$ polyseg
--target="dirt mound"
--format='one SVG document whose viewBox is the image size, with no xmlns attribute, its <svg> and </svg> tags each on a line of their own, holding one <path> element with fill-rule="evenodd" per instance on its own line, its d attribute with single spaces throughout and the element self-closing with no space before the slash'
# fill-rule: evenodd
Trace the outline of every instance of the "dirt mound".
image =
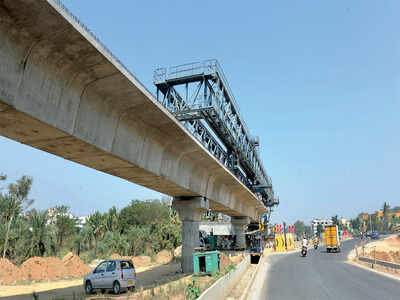
<svg viewBox="0 0 400 300">
<path fill-rule="evenodd" d="M 391 257 L 390 256 L 387 252 L 381 251 L 376 251 L 376 259 L 386 261 L 391 261 Z M 370 252 L 369 255 L 372 258 L 374 258 L 374 252 Z"/>
<path fill-rule="evenodd" d="M 226 255 L 224 253 L 220 253 L 220 270 L 221 272 L 225 270 L 225 268 L 232 264 L 232 262 L 230 258 Z"/>
<path fill-rule="evenodd" d="M 385 261 L 389 262 L 400 263 L 400 251 L 391 251 L 387 252 L 381 251 L 376 251 L 376 259 Z M 368 255 L 370 258 L 374 258 L 374 252 L 371 251 Z"/>
<path fill-rule="evenodd" d="M 182 246 L 183 245 L 179 246 L 174 250 L 174 257 L 181 257 L 182 255 Z"/>
<path fill-rule="evenodd" d="M 69 277 L 69 275 L 63 267 L 63 262 L 59 259 L 55 257 L 41 258 L 43 257 L 33 257 L 24 262 L 20 267 L 22 274 L 23 279 L 28 280 L 57 280 L 61 279 L 65 277 Z"/>
<path fill-rule="evenodd" d="M 400 263 L 400 251 L 394 252 L 395 251 L 391 251 L 390 254 L 392 258 L 392 261 L 396 263 Z"/>
<path fill-rule="evenodd" d="M 111 255 L 110 258 L 111 259 L 120 259 L 121 257 L 119 254 L 115 253 Z"/>
<path fill-rule="evenodd" d="M 90 272 L 91 270 L 79 257 L 69 252 L 62 260 L 56 257 L 49 257 L 45 258 L 39 257 L 32 257 L 27 260 L 18 268 L 14 266 L 10 263 L 6 263 L 5 260 L 0 260 L 0 279 L 5 283 L 9 283 L 18 280 L 59 280 L 64 278 L 79 277 Z M 3 275 L 7 277 L 6 281 L 2 279 Z M 3 269 L 7 271 L 3 273 Z"/>
<path fill-rule="evenodd" d="M 66 273 L 68 277 L 79 277 L 87 274 L 91 272 L 91 268 L 83 263 L 79 256 L 69 253 L 62 259 L 63 265 Z"/>
<path fill-rule="evenodd" d="M 48 278 L 50 280 L 56 280 L 61 279 L 68 276 L 68 275 L 62 267 L 62 262 L 59 258 L 55 257 L 47 257 L 49 258 L 45 258 L 45 264 L 47 268 Z"/>
<path fill-rule="evenodd" d="M 122 256 L 119 258 L 124 259 L 130 260 L 129 259 L 133 261 L 133 258 L 135 257 L 131 256 Z"/>
<path fill-rule="evenodd" d="M 44 280 L 48 279 L 47 266 L 45 259 L 41 257 L 32 257 L 25 261 L 20 267 L 21 273 L 22 271 L 22 276 L 24 280 Z"/>
<path fill-rule="evenodd" d="M 22 274 L 19 268 L 14 265 L 7 259 L 0 258 L 0 284 L 9 284 L 16 281 L 22 280 Z"/>
<path fill-rule="evenodd" d="M 70 252 L 66 254 L 62 259 L 63 262 L 67 261 L 74 257 L 74 254 L 71 252 Z"/>
<path fill-rule="evenodd" d="M 140 256 L 136 257 L 133 257 L 131 258 L 135 266 L 136 267 L 140 267 L 147 266 L 151 264 L 151 257 L 147 256 Z"/>
<path fill-rule="evenodd" d="M 162 250 L 156 255 L 155 260 L 157 263 L 162 264 L 166 264 L 170 262 L 173 258 L 173 256 L 171 252 L 166 250 Z"/>
<path fill-rule="evenodd" d="M 103 260 L 101 259 L 95 259 L 91 261 L 89 265 L 90 268 L 93 269 L 99 265 Z"/>
<path fill-rule="evenodd" d="M 400 251 L 400 235 L 394 235 L 396 236 L 392 236 L 384 240 L 383 242 L 387 244 L 387 246 L 391 247 L 395 247 L 395 248 L 397 247 Z"/>
</svg>

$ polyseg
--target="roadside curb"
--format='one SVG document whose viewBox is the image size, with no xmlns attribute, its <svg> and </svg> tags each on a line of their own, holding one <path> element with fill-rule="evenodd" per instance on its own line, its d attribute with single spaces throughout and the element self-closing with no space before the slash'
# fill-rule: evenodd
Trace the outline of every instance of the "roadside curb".
<svg viewBox="0 0 400 300">
<path fill-rule="evenodd" d="M 246 255 L 242 261 L 236 266 L 236 268 L 218 280 L 210 287 L 202 293 L 198 300 L 217 299 L 224 299 L 229 293 L 234 285 L 240 278 L 250 265 L 250 256 Z"/>
<path fill-rule="evenodd" d="M 354 249 L 350 251 L 347 257 L 347 261 L 345 263 L 352 265 L 359 268 L 363 269 L 367 271 L 373 272 L 380 275 L 399 281 L 400 281 L 400 278 L 391 274 L 375 269 L 374 269 L 358 263 L 359 262 L 355 260 L 356 258 L 355 249 Z M 361 247 L 357 247 L 357 251 L 359 249 L 361 249 Z"/>
<path fill-rule="evenodd" d="M 269 252 L 262 255 L 256 269 L 252 275 L 251 279 L 245 289 L 239 300 L 257 300 L 262 298 L 260 294 L 262 291 L 261 287 L 264 283 L 267 276 L 269 265 L 268 261 L 268 257 L 276 255 L 287 255 L 296 253 L 300 252 L 300 249 L 296 249 L 285 252 Z"/>
<path fill-rule="evenodd" d="M 259 263 L 254 273 L 253 272 L 252 280 L 249 285 L 246 289 L 245 294 L 241 298 L 240 300 L 253 300 L 251 299 L 257 300 L 262 298 L 261 295 L 262 287 L 265 281 L 267 275 L 267 271 L 269 266 L 267 259 L 271 254 L 277 254 L 275 253 L 270 253 L 267 255 L 263 255 L 260 259 Z"/>
<path fill-rule="evenodd" d="M 242 295 L 240 298 L 240 300 L 244 300 L 247 299 L 247 296 L 253 283 L 256 274 L 257 274 L 259 269 L 261 265 L 263 260 L 264 260 L 263 255 L 260 259 L 259 263 L 253 273 L 249 281 L 246 286 Z"/>
</svg>

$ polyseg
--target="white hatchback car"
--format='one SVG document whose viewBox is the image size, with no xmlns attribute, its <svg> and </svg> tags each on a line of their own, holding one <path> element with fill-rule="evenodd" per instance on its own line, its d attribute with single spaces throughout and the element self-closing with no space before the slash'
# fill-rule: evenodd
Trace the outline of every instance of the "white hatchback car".
<svg viewBox="0 0 400 300">
<path fill-rule="evenodd" d="M 132 291 L 135 289 L 136 283 L 136 272 L 133 263 L 130 259 L 113 259 L 101 262 L 93 271 L 85 276 L 83 282 L 86 294 L 91 294 L 94 289 L 101 289 L 103 292 L 108 289 L 112 289 L 115 294 L 119 294 L 122 289 L 128 289 Z"/>
</svg>

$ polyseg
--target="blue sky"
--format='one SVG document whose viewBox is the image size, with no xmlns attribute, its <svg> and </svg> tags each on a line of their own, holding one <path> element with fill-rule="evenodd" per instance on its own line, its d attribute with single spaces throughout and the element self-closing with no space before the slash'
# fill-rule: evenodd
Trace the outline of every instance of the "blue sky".
<svg viewBox="0 0 400 300">
<path fill-rule="evenodd" d="M 387 201 L 393 206 L 400 205 L 398 189 L 400 162 L 399 154 L 400 144 L 400 56 L 399 19 L 400 4 L 399 0 L 383 1 L 352 0 L 334 1 L 280 1 L 276 0 L 239 2 L 231 1 L 112 1 L 90 1 L 64 0 L 65 5 L 89 27 L 118 58 L 153 92 L 152 73 L 156 67 L 173 65 L 217 57 L 221 64 L 237 99 L 243 116 L 252 134 L 260 137 L 262 159 L 281 201 L 272 220 L 293 222 L 297 219 L 309 220 L 313 217 L 329 217 L 335 214 L 352 218 L 361 211 L 373 211 Z M 59 204 L 69 205 L 76 214 L 88 214 L 96 209 L 105 210 L 112 205 L 124 206 L 132 199 L 157 198 L 160 194 L 8 140 L 0 138 L 1 172 L 7 173 L 12 181 L 25 173 L 35 178 L 32 196 L 40 209 Z"/>
</svg>

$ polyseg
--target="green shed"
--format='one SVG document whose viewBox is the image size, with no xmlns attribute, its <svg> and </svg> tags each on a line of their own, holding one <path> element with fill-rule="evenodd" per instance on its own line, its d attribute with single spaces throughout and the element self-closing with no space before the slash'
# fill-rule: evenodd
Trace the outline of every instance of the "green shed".
<svg viewBox="0 0 400 300">
<path fill-rule="evenodd" d="M 207 251 L 205 252 L 196 252 L 193 254 L 194 274 L 199 275 L 206 274 L 210 274 L 214 272 L 220 271 L 219 255 L 219 251 Z"/>
</svg>

